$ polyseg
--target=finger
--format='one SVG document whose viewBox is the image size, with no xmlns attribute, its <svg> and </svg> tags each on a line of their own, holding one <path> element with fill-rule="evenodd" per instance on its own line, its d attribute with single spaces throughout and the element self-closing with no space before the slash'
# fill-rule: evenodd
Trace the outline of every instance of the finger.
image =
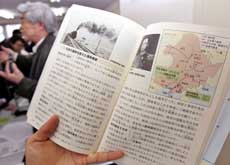
<svg viewBox="0 0 230 165">
<path fill-rule="evenodd" d="M 1 71 L 0 72 L 0 77 L 6 78 L 6 76 L 5 72 Z"/>
<path fill-rule="evenodd" d="M 91 154 L 86 157 L 86 162 L 88 163 L 103 162 L 109 161 L 121 158 L 123 155 L 124 157 L 124 153 L 121 151 L 113 151 L 109 152 L 98 152 L 94 154 Z"/>
<path fill-rule="evenodd" d="M 0 60 L 2 63 L 6 63 L 6 62 L 8 59 L 8 54 L 6 54 L 6 52 L 2 50 L 1 52 L 0 50 Z"/>
<path fill-rule="evenodd" d="M 50 136 L 52 136 L 56 129 L 58 125 L 59 121 L 59 119 L 57 115 L 53 115 L 38 131 L 32 136 L 32 140 L 39 141 L 43 141 L 48 140 Z"/>
<path fill-rule="evenodd" d="M 7 54 L 7 59 L 9 57 L 10 49 L 3 46 L 1 46 L 2 50 L 5 54 L 6 56 Z"/>
<path fill-rule="evenodd" d="M 1 52 L 2 50 L 3 52 L 5 47 L 1 45 L 0 44 L 0 48 L 2 49 Z"/>
<path fill-rule="evenodd" d="M 5 51 L 6 49 L 7 48 L 1 45 L 2 50 Z"/>
<path fill-rule="evenodd" d="M 9 49 L 3 46 L 1 46 L 2 50 L 8 53 L 9 51 Z"/>
<path fill-rule="evenodd" d="M 9 63 L 9 61 L 7 61 L 5 67 L 5 72 L 6 74 L 10 74 Z"/>
</svg>

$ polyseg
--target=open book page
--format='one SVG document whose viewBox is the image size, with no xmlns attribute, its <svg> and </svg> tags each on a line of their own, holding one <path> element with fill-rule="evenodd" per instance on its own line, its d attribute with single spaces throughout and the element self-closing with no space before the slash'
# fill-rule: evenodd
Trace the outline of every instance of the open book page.
<svg viewBox="0 0 230 165">
<path fill-rule="evenodd" d="M 88 153 L 95 152 L 97 148 L 105 127 L 113 109 L 117 96 L 121 89 L 122 83 L 128 72 L 128 65 L 131 65 L 130 59 L 135 57 L 135 53 L 144 31 L 144 28 L 129 20 L 107 12 L 75 5 L 69 9 L 60 29 L 44 69 L 31 104 L 28 115 L 28 120 L 34 127 L 39 128 L 53 114 L 58 114 L 60 117 L 60 123 L 57 131 L 51 139 L 58 144 L 70 150 L 82 153 Z"/>
<path fill-rule="evenodd" d="M 202 153 L 218 114 L 224 99 L 225 93 L 227 87 L 230 62 L 229 50 L 230 38 L 230 31 L 200 26 L 168 23 L 162 23 L 149 26 L 146 31 L 144 37 L 126 81 L 122 90 L 108 126 L 99 148 L 100 151 L 117 149 L 125 151 L 125 157 L 118 161 L 121 165 L 135 164 L 142 165 L 146 164 L 155 165 L 197 165 L 201 159 Z"/>
</svg>

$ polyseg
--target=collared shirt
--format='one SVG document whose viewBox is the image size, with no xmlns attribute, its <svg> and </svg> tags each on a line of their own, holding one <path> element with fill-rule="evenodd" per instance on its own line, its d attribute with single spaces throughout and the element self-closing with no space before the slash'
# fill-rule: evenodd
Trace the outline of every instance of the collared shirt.
<svg viewBox="0 0 230 165">
<path fill-rule="evenodd" d="M 45 39 L 45 37 L 42 37 L 33 47 L 32 49 L 33 53 L 32 51 L 31 55 L 35 53 L 36 53 L 36 52 L 38 48 L 42 43 Z M 13 53 L 10 53 L 10 58 L 14 59 L 13 60 L 13 61 L 17 61 L 16 60 L 18 56 L 18 53 L 14 52 L 11 52 Z"/>
<path fill-rule="evenodd" d="M 45 39 L 45 37 L 42 37 L 33 47 L 32 49 L 34 54 L 36 52 L 38 48 L 42 43 Z"/>
</svg>

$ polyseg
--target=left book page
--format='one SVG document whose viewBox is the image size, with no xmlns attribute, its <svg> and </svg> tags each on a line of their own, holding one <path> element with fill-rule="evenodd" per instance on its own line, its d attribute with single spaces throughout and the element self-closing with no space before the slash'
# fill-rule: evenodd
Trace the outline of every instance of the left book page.
<svg viewBox="0 0 230 165">
<path fill-rule="evenodd" d="M 141 39 L 144 28 L 137 24 L 123 17 L 107 12 L 96 9 L 73 5 L 68 11 L 62 24 L 45 66 L 44 70 L 40 79 L 31 103 L 28 113 L 28 122 L 38 129 L 52 114 L 56 114 L 60 116 L 60 124 L 55 134 L 51 139 L 56 143 L 70 150 L 86 154 L 96 151 L 112 111 L 123 82 L 130 66 L 136 50 Z"/>
</svg>

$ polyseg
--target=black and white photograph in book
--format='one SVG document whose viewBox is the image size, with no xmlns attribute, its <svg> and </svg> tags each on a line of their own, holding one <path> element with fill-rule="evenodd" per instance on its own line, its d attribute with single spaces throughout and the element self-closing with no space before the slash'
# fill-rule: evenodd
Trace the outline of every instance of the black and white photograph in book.
<svg viewBox="0 0 230 165">
<path fill-rule="evenodd" d="M 157 47 L 160 35 L 161 34 L 152 34 L 150 35 L 146 35 L 143 39 L 139 48 L 137 54 L 135 58 L 132 66 L 135 68 L 142 69 L 142 70 L 151 71 L 151 70 Z"/>
<path fill-rule="evenodd" d="M 87 22 L 83 22 L 77 26 L 74 30 L 67 32 L 64 36 L 62 43 L 64 44 L 83 51 L 105 59 L 109 60 L 111 54 L 114 46 L 117 40 L 118 34 L 118 33 L 115 28 L 112 28 L 107 26 L 103 24 L 99 25 L 94 22 L 88 21 Z"/>
</svg>

